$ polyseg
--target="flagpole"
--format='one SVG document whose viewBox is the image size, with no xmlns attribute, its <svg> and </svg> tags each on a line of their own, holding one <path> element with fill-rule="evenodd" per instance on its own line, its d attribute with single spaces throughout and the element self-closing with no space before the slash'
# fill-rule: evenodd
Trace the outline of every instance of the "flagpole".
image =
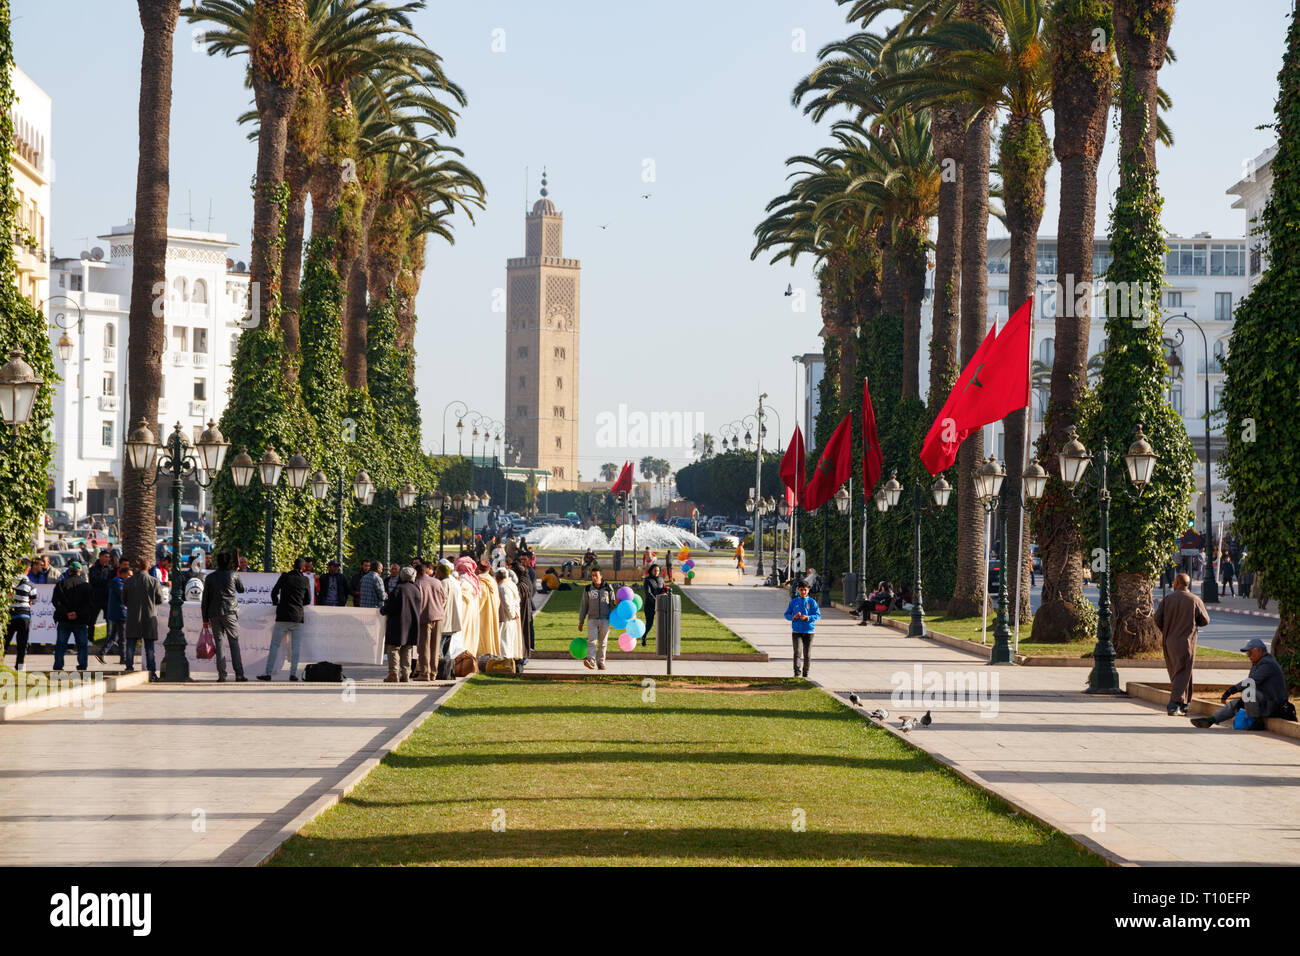
<svg viewBox="0 0 1300 956">
<path fill-rule="evenodd" d="M 986 524 L 984 540 L 984 559 L 982 581 L 982 628 L 981 645 L 986 644 L 987 624 L 989 543 L 989 539 L 991 532 L 991 512 L 986 511 Z"/>
<path fill-rule="evenodd" d="M 1030 385 L 1030 401 L 1024 411 L 1024 420 L 1022 444 L 1021 468 L 1028 467 L 1029 434 L 1032 424 L 1033 387 L 1032 382 L 1032 361 L 1034 337 L 1034 314 L 1032 310 L 1037 307 L 1036 296 L 1031 294 L 1031 317 L 1029 323 L 1029 346 L 1027 358 L 1027 380 Z M 1018 641 L 1019 637 L 1022 575 L 1019 564 L 1016 573 L 1013 656 L 1018 655 Z M 1021 507 L 1020 520 L 1021 524 L 1020 543 L 1017 548 L 1021 565 L 1024 558 L 1022 545 L 1025 539 L 1024 527 L 1029 517 L 1028 511 L 1024 506 L 1025 494 L 1022 480 L 1021 489 Z M 1030 559 L 1032 568 L 1033 558 L 1031 548 Z"/>
</svg>

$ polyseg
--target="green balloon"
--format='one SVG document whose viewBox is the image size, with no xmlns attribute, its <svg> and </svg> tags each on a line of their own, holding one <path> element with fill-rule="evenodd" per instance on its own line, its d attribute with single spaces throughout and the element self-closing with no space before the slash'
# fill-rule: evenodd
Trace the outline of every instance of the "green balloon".
<svg viewBox="0 0 1300 956">
<path fill-rule="evenodd" d="M 696 576 L 694 570 L 689 570 L 686 575 L 688 579 L 692 579 Z"/>
<path fill-rule="evenodd" d="M 639 594 L 635 594 L 633 598 L 633 602 L 635 606 L 638 611 L 642 610 L 643 606 L 643 597 Z"/>
<path fill-rule="evenodd" d="M 586 658 L 588 653 L 588 641 L 584 638 L 576 638 L 569 644 L 569 650 L 572 657 L 579 660 Z"/>
</svg>

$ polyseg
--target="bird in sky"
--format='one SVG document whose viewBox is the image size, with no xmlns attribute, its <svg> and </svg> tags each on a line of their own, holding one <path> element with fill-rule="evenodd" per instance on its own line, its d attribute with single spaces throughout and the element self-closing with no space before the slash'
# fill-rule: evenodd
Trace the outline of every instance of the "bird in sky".
<svg viewBox="0 0 1300 956">
<path fill-rule="evenodd" d="M 641 194 L 641 198 L 644 199 L 650 199 L 652 194 Z"/>
<path fill-rule="evenodd" d="M 905 716 L 900 719 L 900 728 L 904 733 L 908 733 L 916 726 L 916 718 L 911 716 Z"/>
<path fill-rule="evenodd" d="M 786 297 L 792 296 L 793 292 L 792 282 L 791 284 L 788 284 L 787 289 L 784 294 Z"/>
<path fill-rule="evenodd" d="M 603 230 L 607 229 L 610 224 L 613 224 L 611 223 L 613 222 L 602 225 L 600 225 L 597 227 Z"/>
<path fill-rule="evenodd" d="M 927 711 L 923 716 L 920 721 L 921 725 L 927 727 L 931 725 L 933 721 L 932 722 L 931 712 Z"/>
</svg>

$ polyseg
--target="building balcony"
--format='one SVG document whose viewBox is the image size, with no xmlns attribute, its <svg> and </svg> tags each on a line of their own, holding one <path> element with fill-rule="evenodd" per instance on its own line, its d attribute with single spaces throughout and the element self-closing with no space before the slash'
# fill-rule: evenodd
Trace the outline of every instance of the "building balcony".
<svg viewBox="0 0 1300 956">
<path fill-rule="evenodd" d="M 180 351 L 174 351 L 170 353 L 170 361 L 173 366 L 182 367 L 189 365 L 189 353 Z"/>
<path fill-rule="evenodd" d="M 116 364 L 117 360 L 117 351 L 115 347 L 109 346 L 105 346 L 103 349 L 103 362 L 107 364 Z"/>
<path fill-rule="evenodd" d="M 101 395 L 98 400 L 98 407 L 100 411 L 110 411 L 115 412 L 119 410 L 120 406 L 119 397 L 114 395 Z"/>
<path fill-rule="evenodd" d="M 192 353 L 192 363 L 194 367 L 201 368 L 207 368 L 209 357 L 207 353 Z"/>
<path fill-rule="evenodd" d="M 191 401 L 189 404 L 189 415 L 192 417 L 205 418 L 207 415 L 207 403 L 204 401 Z"/>
</svg>

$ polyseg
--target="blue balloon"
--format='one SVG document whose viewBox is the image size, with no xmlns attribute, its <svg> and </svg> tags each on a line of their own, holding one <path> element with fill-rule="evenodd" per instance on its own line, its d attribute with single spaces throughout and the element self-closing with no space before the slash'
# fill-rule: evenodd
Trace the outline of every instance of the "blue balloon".
<svg viewBox="0 0 1300 956">
<path fill-rule="evenodd" d="M 620 614 L 625 623 L 635 617 L 637 613 L 637 609 L 635 603 L 631 600 L 623 600 L 618 605 L 616 609 Z"/>
<path fill-rule="evenodd" d="M 629 617 L 623 613 L 620 605 L 610 612 L 609 621 L 610 626 L 615 629 L 623 629 L 628 625 Z"/>
<path fill-rule="evenodd" d="M 633 639 L 640 639 L 646 632 L 646 628 L 644 622 L 639 619 L 634 619 L 627 623 L 626 631 Z"/>
</svg>

